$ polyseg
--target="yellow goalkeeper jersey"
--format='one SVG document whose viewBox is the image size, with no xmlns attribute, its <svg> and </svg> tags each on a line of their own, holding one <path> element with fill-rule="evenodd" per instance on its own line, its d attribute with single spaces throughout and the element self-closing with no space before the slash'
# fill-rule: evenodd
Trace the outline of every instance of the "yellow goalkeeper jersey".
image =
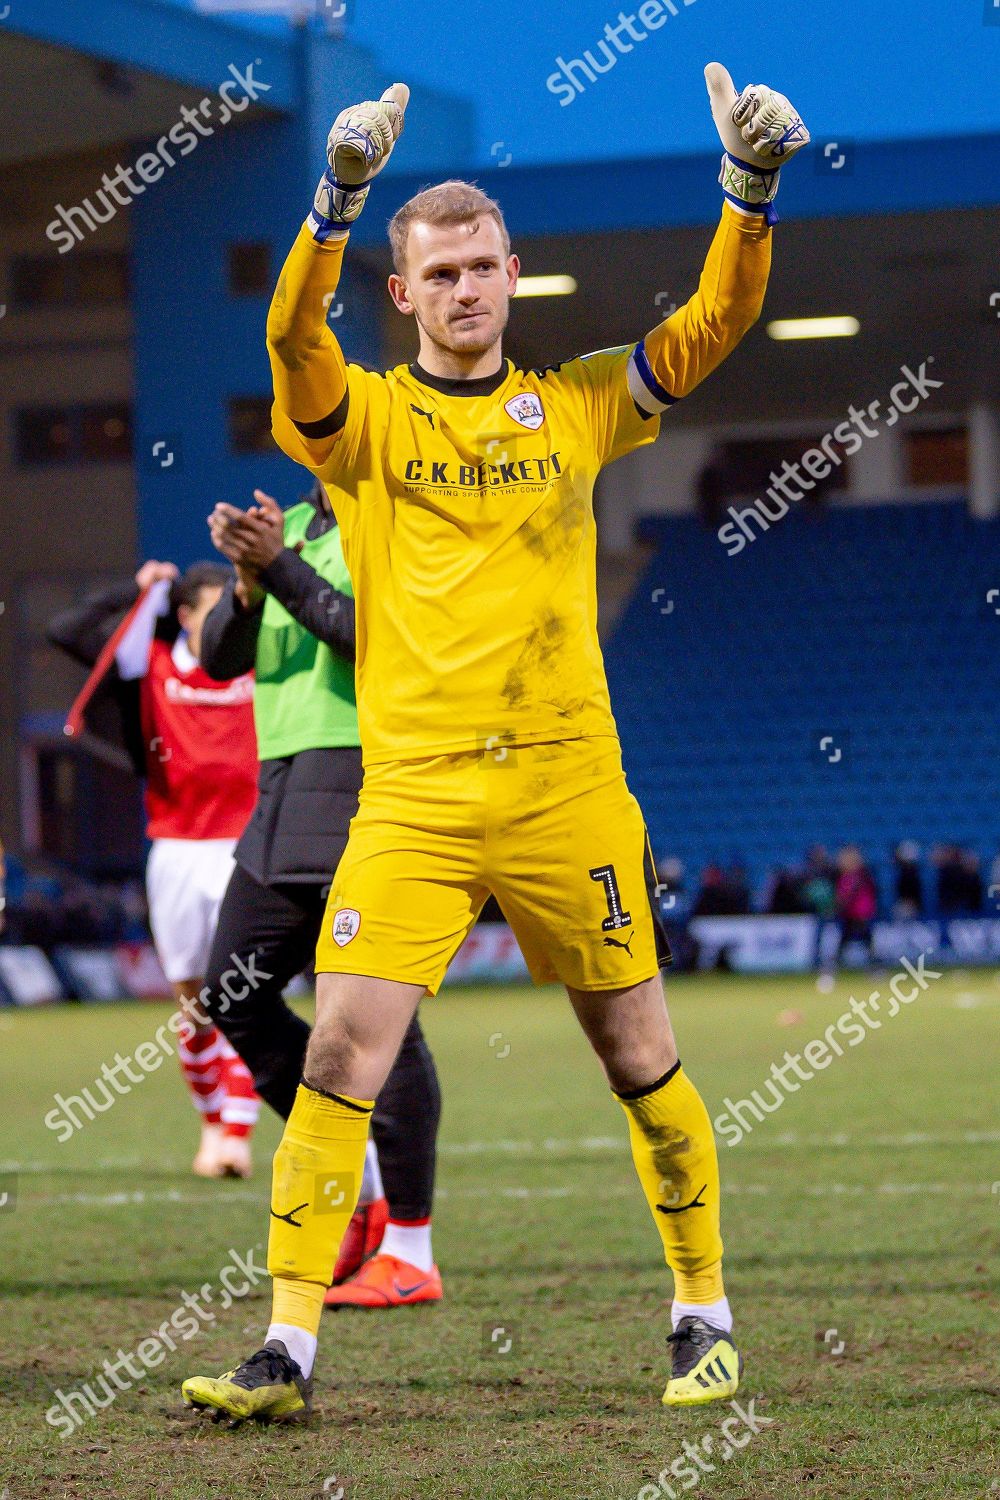
<svg viewBox="0 0 1000 1500">
<path fill-rule="evenodd" d="M 636 344 L 601 351 L 541 370 L 520 371 L 507 360 L 493 377 L 470 381 L 441 380 L 414 363 L 380 375 L 347 365 L 326 321 L 326 308 L 339 279 L 345 241 L 318 244 L 305 224 L 282 269 L 268 319 L 268 344 L 275 381 L 273 431 L 282 450 L 323 479 L 335 510 L 357 602 L 357 702 L 365 764 L 552 740 L 616 734 L 596 630 L 596 547 L 592 489 L 600 467 L 657 437 L 660 413 L 692 391 L 732 350 L 760 313 L 771 261 L 771 230 L 761 215 L 744 215 L 726 203 L 694 295 Z"/>
<path fill-rule="evenodd" d="M 285 452 L 320 475 L 336 513 L 357 603 L 357 702 L 365 764 L 587 736 L 616 736 L 597 631 L 594 482 L 602 466 L 656 437 L 669 395 L 658 387 L 639 345 L 592 353 L 543 370 L 520 371 L 508 359 L 494 377 L 458 382 L 432 376 L 415 363 L 379 375 L 348 365 L 349 415 L 329 459 L 318 467 L 294 425 L 276 406 L 274 432 Z"/>
</svg>

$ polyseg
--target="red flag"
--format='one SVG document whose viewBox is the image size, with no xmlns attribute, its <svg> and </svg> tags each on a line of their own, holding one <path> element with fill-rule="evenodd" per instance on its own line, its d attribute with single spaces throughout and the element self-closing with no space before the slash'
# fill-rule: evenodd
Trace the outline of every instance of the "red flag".
<svg viewBox="0 0 1000 1500">
<path fill-rule="evenodd" d="M 157 619 L 169 611 L 170 580 L 159 580 L 143 592 L 126 614 L 102 649 L 92 669 L 70 709 L 64 727 L 64 733 L 71 737 L 79 736 L 84 728 L 84 714 L 93 697 L 113 665 L 117 665 L 122 680 L 134 680 L 145 675 Z"/>
</svg>

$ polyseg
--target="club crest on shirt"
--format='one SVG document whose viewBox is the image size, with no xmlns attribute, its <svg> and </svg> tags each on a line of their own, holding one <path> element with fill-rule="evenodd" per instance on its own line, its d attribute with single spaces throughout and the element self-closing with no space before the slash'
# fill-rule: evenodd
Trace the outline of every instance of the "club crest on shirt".
<svg viewBox="0 0 1000 1500">
<path fill-rule="evenodd" d="M 357 910 L 348 908 L 341 908 L 334 914 L 332 932 L 333 940 L 338 946 L 343 947 L 350 943 L 359 931 L 361 923 L 361 916 Z"/>
<path fill-rule="evenodd" d="M 540 397 L 536 393 L 526 392 L 513 397 L 505 403 L 505 410 L 512 419 L 528 429 L 537 430 L 545 421 L 545 414 Z"/>
</svg>

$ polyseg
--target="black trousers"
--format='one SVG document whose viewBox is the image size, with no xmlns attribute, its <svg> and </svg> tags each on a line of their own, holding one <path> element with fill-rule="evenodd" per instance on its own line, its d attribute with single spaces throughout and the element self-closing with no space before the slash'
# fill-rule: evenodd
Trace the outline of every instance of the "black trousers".
<svg viewBox="0 0 1000 1500">
<path fill-rule="evenodd" d="M 326 887 L 311 883 L 264 886 L 237 864 L 224 897 L 206 974 L 205 1008 L 253 1074 L 256 1091 L 283 1118 L 288 1119 L 301 1078 L 311 1028 L 287 1006 L 282 993 L 289 981 L 312 961 L 323 918 Z M 391 1216 L 402 1220 L 428 1217 L 432 1206 L 441 1097 L 435 1065 L 417 1018 L 413 1018 L 390 1074 L 376 1102 L 371 1126 Z"/>
<path fill-rule="evenodd" d="M 852 943 L 861 943 L 865 945 L 869 963 L 872 961 L 874 953 L 874 939 L 872 925 L 869 921 L 847 918 L 840 918 L 840 934 L 837 951 L 837 964 L 841 962 L 846 947 Z"/>
</svg>

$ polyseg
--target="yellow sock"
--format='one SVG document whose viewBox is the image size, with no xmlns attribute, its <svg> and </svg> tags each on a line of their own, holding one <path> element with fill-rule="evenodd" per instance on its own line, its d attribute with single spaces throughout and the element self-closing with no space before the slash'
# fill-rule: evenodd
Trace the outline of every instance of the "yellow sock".
<svg viewBox="0 0 1000 1500">
<path fill-rule="evenodd" d="M 678 1064 L 647 1090 L 634 1094 L 616 1094 L 627 1116 L 634 1164 L 664 1247 L 666 1261 L 674 1273 L 676 1300 L 685 1303 L 711 1304 L 724 1297 L 721 1265 L 723 1250 L 720 1228 L 720 1190 L 717 1154 L 710 1120 L 701 1097 Z"/>
<path fill-rule="evenodd" d="M 360 1192 L 370 1117 L 375 1101 L 325 1095 L 301 1084 L 273 1162 L 268 1267 L 273 1279 L 272 1323 L 291 1324 L 315 1335 L 319 1328 L 324 1295 L 331 1282 L 336 1257 Z"/>
<path fill-rule="evenodd" d="M 291 1325 L 317 1336 L 320 1327 L 326 1287 L 317 1283 L 296 1281 L 276 1277 L 272 1284 L 272 1307 L 271 1324 Z"/>
</svg>

